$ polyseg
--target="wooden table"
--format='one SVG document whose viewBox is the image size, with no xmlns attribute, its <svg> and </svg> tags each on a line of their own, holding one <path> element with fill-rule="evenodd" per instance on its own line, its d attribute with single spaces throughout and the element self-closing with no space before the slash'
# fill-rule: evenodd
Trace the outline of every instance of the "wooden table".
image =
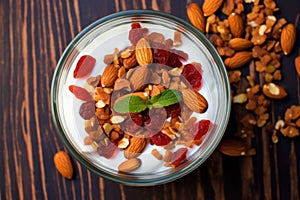
<svg viewBox="0 0 300 200">
<path fill-rule="evenodd" d="M 53 163 L 53 155 L 64 147 L 59 139 L 53 124 L 50 109 L 50 87 L 53 73 L 61 54 L 71 40 L 86 26 L 98 19 L 112 13 L 130 9 L 152 9 L 170 13 L 187 21 L 185 6 L 192 1 L 174 0 L 114 0 L 91 0 L 87 1 L 79 0 L 34 0 L 30 1 L 20 0 L 1 0 L 0 5 L 0 52 L 1 108 L 2 116 L 0 124 L 1 135 L 0 140 L 0 200 L 8 199 L 179 199 L 299 199 L 300 179 L 300 144 L 299 137 L 292 139 L 286 138 L 279 134 L 279 141 L 276 145 L 272 143 L 270 134 L 258 130 L 252 143 L 258 153 L 251 157 L 230 157 L 221 155 L 219 151 L 215 151 L 211 157 L 200 167 L 186 176 L 178 180 L 167 184 L 150 187 L 128 187 L 96 176 L 74 160 L 75 176 L 71 181 L 62 177 L 56 170 Z M 290 94 L 286 100 L 272 103 L 272 115 L 276 117 L 281 114 L 292 104 L 298 105 L 300 101 L 300 88 L 299 79 L 296 75 L 293 62 L 300 48 L 300 29 L 298 24 L 298 39 L 296 48 L 290 56 L 282 58 L 283 85 Z M 296 16 L 300 14 L 300 0 L 276 0 L 281 10 L 277 16 L 285 16 L 289 22 L 295 23 Z"/>
</svg>

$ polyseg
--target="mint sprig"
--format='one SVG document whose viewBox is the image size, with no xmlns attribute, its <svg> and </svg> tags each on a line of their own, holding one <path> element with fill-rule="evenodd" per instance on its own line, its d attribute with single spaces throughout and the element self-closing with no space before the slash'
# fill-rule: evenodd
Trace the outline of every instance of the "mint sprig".
<svg viewBox="0 0 300 200">
<path fill-rule="evenodd" d="M 147 109 L 147 108 L 152 109 L 153 107 L 156 108 L 160 108 L 174 104 L 180 102 L 182 99 L 182 94 L 180 91 L 171 89 L 166 89 L 161 93 L 157 95 L 150 98 L 146 96 L 146 100 L 142 99 L 141 97 L 132 95 L 130 96 L 125 97 L 122 99 L 116 102 L 113 108 L 116 112 L 121 113 L 136 113 L 141 112 Z"/>
<path fill-rule="evenodd" d="M 182 100 L 182 93 L 179 91 L 178 90 L 166 89 L 161 93 L 157 95 L 152 97 L 151 100 L 150 100 L 153 106 L 153 107 L 157 108 L 161 108 L 167 106 L 177 103 Z"/>
</svg>

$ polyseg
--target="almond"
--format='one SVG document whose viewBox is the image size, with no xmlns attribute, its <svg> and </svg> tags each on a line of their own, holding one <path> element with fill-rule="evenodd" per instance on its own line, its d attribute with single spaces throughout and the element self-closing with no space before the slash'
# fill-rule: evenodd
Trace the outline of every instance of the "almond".
<svg viewBox="0 0 300 200">
<path fill-rule="evenodd" d="M 107 65 L 102 75 L 101 79 L 101 83 L 102 87 L 112 87 L 114 85 L 115 81 L 118 77 L 118 68 L 113 65 L 115 64 L 110 64 L 108 65 Z"/>
<path fill-rule="evenodd" d="M 123 64 L 126 69 L 132 68 L 136 66 L 137 66 L 138 62 L 137 62 L 135 53 L 133 53 L 130 57 L 123 59 Z"/>
<path fill-rule="evenodd" d="M 139 66 L 133 71 L 131 76 L 129 80 L 131 82 L 134 91 L 139 89 L 143 86 L 148 83 L 148 79 L 149 79 L 151 74 L 147 66 Z"/>
<path fill-rule="evenodd" d="M 222 9 L 222 13 L 223 13 L 228 16 L 229 15 L 233 12 L 235 5 L 234 1 L 232 0 L 224 0 L 223 6 Z"/>
<path fill-rule="evenodd" d="M 246 39 L 242 38 L 234 38 L 230 40 L 229 43 L 230 47 L 235 50 L 246 50 L 252 47 L 253 47 L 253 43 L 250 41 Z"/>
<path fill-rule="evenodd" d="M 202 113 L 203 113 L 207 110 L 208 106 L 208 103 L 206 99 L 200 94 L 192 89 L 187 88 L 182 90 L 183 100 L 184 104 L 190 109 L 195 112 Z"/>
<path fill-rule="evenodd" d="M 231 32 L 234 37 L 239 38 L 243 36 L 244 34 L 244 24 L 243 20 L 241 16 L 235 13 L 233 13 L 228 16 L 228 21 L 229 27 Z"/>
<path fill-rule="evenodd" d="M 295 67 L 299 77 L 300 75 L 300 56 L 297 56 L 295 59 Z"/>
<path fill-rule="evenodd" d="M 272 83 L 268 83 L 263 86 L 263 94 L 268 97 L 272 99 L 282 99 L 286 97 L 287 96 L 287 92 L 280 86 L 276 84 Z"/>
<path fill-rule="evenodd" d="M 281 45 L 282 50 L 285 55 L 287 55 L 291 53 L 295 45 L 296 39 L 296 29 L 294 24 L 288 24 L 286 25 L 285 25 L 282 31 L 280 39 Z"/>
<path fill-rule="evenodd" d="M 124 156 L 128 159 L 137 157 L 142 153 L 145 148 L 147 144 L 147 140 L 145 138 L 141 137 L 132 137 L 131 139 L 130 137 L 129 145 L 124 151 Z"/>
<path fill-rule="evenodd" d="M 133 158 L 129 159 L 125 161 L 118 166 L 118 171 L 121 172 L 127 173 L 133 171 L 137 169 L 141 166 L 141 160 L 137 158 Z"/>
<path fill-rule="evenodd" d="M 226 139 L 221 142 L 219 150 L 225 155 L 232 156 L 241 156 L 246 155 L 246 152 L 247 150 L 245 145 L 242 141 L 230 139 Z"/>
<path fill-rule="evenodd" d="M 223 2 L 223 0 L 205 0 L 202 7 L 204 15 L 205 16 L 209 16 L 213 14 L 219 9 Z"/>
<path fill-rule="evenodd" d="M 206 24 L 204 14 L 203 16 L 203 12 L 200 7 L 197 3 L 191 3 L 187 8 L 187 13 L 189 20 L 191 23 L 193 25 L 202 32 L 204 33 L 205 32 L 205 28 Z"/>
<path fill-rule="evenodd" d="M 70 158 L 68 154 L 69 153 L 67 153 L 63 151 L 58 151 L 54 156 L 54 163 L 56 168 L 63 177 L 70 179 L 73 177 L 73 166 Z"/>
<path fill-rule="evenodd" d="M 244 51 L 239 52 L 235 53 L 233 57 L 226 58 L 224 61 L 225 66 L 230 69 L 235 69 L 243 66 L 247 63 L 252 60 L 252 52 Z"/>
<path fill-rule="evenodd" d="M 135 53 L 137 62 L 142 66 L 149 64 L 153 62 L 153 56 L 150 44 L 149 43 L 145 38 L 141 38 L 137 43 L 136 45 L 136 49 Z"/>
</svg>

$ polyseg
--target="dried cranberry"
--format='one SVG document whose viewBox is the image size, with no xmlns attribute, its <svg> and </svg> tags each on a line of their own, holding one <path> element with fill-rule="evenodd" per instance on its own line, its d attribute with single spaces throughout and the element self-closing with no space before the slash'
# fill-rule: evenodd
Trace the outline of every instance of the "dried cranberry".
<svg viewBox="0 0 300 200">
<path fill-rule="evenodd" d="M 154 135 L 150 137 L 150 143 L 153 144 L 157 145 L 158 146 L 164 146 L 170 143 L 171 141 L 171 139 L 165 134 L 160 131 Z"/>
<path fill-rule="evenodd" d="M 90 93 L 85 89 L 81 87 L 73 85 L 71 85 L 70 84 L 69 89 L 76 97 L 77 98 L 84 101 L 88 101 L 92 100 L 92 97 Z"/>
<path fill-rule="evenodd" d="M 149 131 L 150 135 L 154 135 L 155 134 L 161 130 L 164 124 L 167 117 L 167 115 L 164 109 L 162 108 L 152 108 L 148 113 L 149 118 L 148 120 L 144 122 L 144 127 Z"/>
<path fill-rule="evenodd" d="M 202 137 L 207 133 L 211 123 L 210 120 L 200 120 L 200 121 L 195 124 L 195 125 L 191 130 L 191 132 L 194 136 L 194 140 L 201 140 Z"/>
<path fill-rule="evenodd" d="M 146 28 L 141 28 L 141 25 L 138 23 L 133 23 L 131 26 L 131 30 L 129 32 L 129 38 L 130 42 L 134 45 L 136 45 L 139 40 L 144 36 L 144 34 L 148 32 L 148 29 Z"/>
<path fill-rule="evenodd" d="M 167 65 L 173 68 L 180 67 L 182 66 L 182 62 L 180 60 L 178 55 L 172 52 L 169 52 L 169 56 L 168 60 Z"/>
<path fill-rule="evenodd" d="M 130 113 L 130 116 L 133 122 L 139 126 L 142 126 L 143 124 L 143 116 L 141 114 L 137 113 Z"/>
<path fill-rule="evenodd" d="M 132 29 L 141 28 L 141 27 L 140 23 L 132 23 L 131 26 Z"/>
<path fill-rule="evenodd" d="M 167 113 L 167 117 L 169 117 L 173 118 L 179 116 L 181 113 L 181 107 L 179 103 L 175 103 L 177 104 L 174 104 L 164 107 Z"/>
<path fill-rule="evenodd" d="M 95 105 L 94 101 L 86 101 L 88 102 L 83 103 L 80 107 L 79 113 L 82 118 L 86 120 L 90 119 L 91 117 L 95 115 Z"/>
<path fill-rule="evenodd" d="M 95 65 L 96 61 L 96 59 L 91 56 L 87 55 L 83 55 L 79 60 L 77 63 L 76 67 L 73 74 L 74 78 L 83 78 L 91 74 L 92 71 Z"/>
<path fill-rule="evenodd" d="M 188 60 L 188 54 L 180 50 L 174 49 L 171 50 L 171 51 L 178 56 L 179 60 L 186 61 Z"/>
<path fill-rule="evenodd" d="M 143 125 L 143 116 L 141 114 L 131 113 L 129 116 L 129 117 L 125 122 L 121 124 L 121 128 L 125 131 L 130 133 L 134 133 L 137 129 Z"/>
<path fill-rule="evenodd" d="M 116 145 L 110 142 L 107 146 L 102 146 L 98 147 L 97 151 L 99 155 L 104 157 L 108 159 L 109 159 L 115 156 L 116 154 L 117 149 Z"/>
<path fill-rule="evenodd" d="M 158 63 L 164 65 L 166 65 L 168 62 L 169 55 L 169 51 L 166 49 L 165 45 L 157 43 L 152 44 L 153 52 L 154 63 Z"/>
<path fill-rule="evenodd" d="M 188 65 L 185 65 L 182 72 L 182 76 L 187 80 L 195 91 L 198 91 L 200 89 L 202 82 L 202 76 L 201 72 L 202 70 L 199 66 L 191 64 L 186 64 Z"/>
<path fill-rule="evenodd" d="M 171 167 L 176 167 L 186 159 L 188 150 L 187 148 L 181 148 L 179 149 L 173 153 L 172 154 L 170 164 Z"/>
</svg>

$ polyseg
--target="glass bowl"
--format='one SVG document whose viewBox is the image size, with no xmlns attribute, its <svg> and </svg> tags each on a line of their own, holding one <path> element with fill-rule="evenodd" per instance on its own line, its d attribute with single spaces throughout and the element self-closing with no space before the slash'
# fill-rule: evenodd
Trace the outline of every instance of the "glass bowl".
<svg viewBox="0 0 300 200">
<path fill-rule="evenodd" d="M 190 24 L 172 15 L 155 11 L 141 10 L 135 10 L 116 13 L 96 21 L 80 32 L 68 46 L 59 60 L 53 78 L 51 90 L 51 102 L 52 114 L 59 136 L 70 153 L 74 157 L 87 168 L 96 174 L 111 180 L 128 185 L 141 186 L 155 185 L 172 181 L 181 177 L 195 169 L 205 161 L 215 149 L 220 141 L 226 128 L 230 113 L 230 87 L 225 68 L 222 61 L 214 47 L 205 36 Z M 81 107 L 85 101 L 79 96 L 75 96 L 75 85 L 92 93 L 94 89 L 86 83 L 88 79 L 102 74 L 107 64 L 104 63 L 104 56 L 115 52 L 115 48 L 121 50 L 131 45 L 128 37 L 132 26 L 140 26 L 147 29 L 149 34 L 155 32 L 163 34 L 165 39 L 163 43 L 167 45 L 166 39 L 174 37 L 174 32 L 181 36 L 182 44 L 177 47 L 171 47 L 175 50 L 175 59 L 179 59 L 183 66 L 193 62 L 201 64 L 199 72 L 202 76 L 201 87 L 197 91 L 208 101 L 208 108 L 203 114 L 191 113 L 196 121 L 209 120 L 208 132 L 199 139 L 197 145 L 194 141 L 188 145 L 180 141 L 180 128 L 174 132 L 174 128 L 166 135 L 172 140 L 170 145 L 160 146 L 153 142 L 153 134 L 138 133 L 146 140 L 146 146 L 142 153 L 133 156 L 138 158 L 128 165 L 139 165 L 137 169 L 128 171 L 121 169 L 119 165 L 127 160 L 124 152 L 129 148 L 128 143 L 135 134 L 127 134 L 126 126 L 114 125 L 108 121 L 108 127 L 119 127 L 119 140 L 115 140 L 111 143 L 112 139 L 111 132 L 104 134 L 107 130 L 100 125 L 101 139 L 88 136 L 87 127 L 99 123 L 98 117 L 93 117 L 94 121 L 82 118 Z M 89 75 L 89 70 L 78 71 L 77 66 L 84 55 L 92 56 L 96 62 L 94 67 Z M 118 52 L 117 56 L 106 56 L 106 62 L 112 62 L 114 66 L 120 65 L 118 56 L 126 58 L 126 52 L 122 54 Z M 99 152 L 99 148 L 105 148 L 109 143 L 121 148 L 106 149 L 110 155 L 105 157 Z M 153 149 L 157 150 L 164 159 L 161 160 L 154 156 Z M 87 72 L 88 74 L 78 78 L 74 76 L 74 71 L 81 73 Z M 195 131 L 195 122 L 193 127 L 185 129 L 185 133 Z M 177 117 L 178 124 L 184 124 L 182 117 Z M 171 51 L 168 51 L 168 62 L 173 62 L 171 58 Z M 124 138 L 125 144 L 119 146 L 120 138 Z M 178 97 L 178 101 L 183 101 L 187 95 Z M 186 82 L 182 84 L 182 88 L 186 87 L 191 78 Z M 181 66 L 175 69 L 182 73 L 182 66 Z M 180 106 L 182 113 L 188 110 Z M 155 74 L 163 73 L 152 69 Z M 96 101 L 92 101 L 96 110 Z M 178 45 L 176 38 L 173 45 Z M 144 126 L 139 130 L 146 130 Z M 188 60 L 184 55 L 188 54 Z M 195 79 L 201 79 L 198 75 Z M 163 128 L 168 128 L 165 124 Z M 93 60 L 87 62 L 93 63 Z M 139 163 L 135 163 L 138 159 Z"/>
</svg>

